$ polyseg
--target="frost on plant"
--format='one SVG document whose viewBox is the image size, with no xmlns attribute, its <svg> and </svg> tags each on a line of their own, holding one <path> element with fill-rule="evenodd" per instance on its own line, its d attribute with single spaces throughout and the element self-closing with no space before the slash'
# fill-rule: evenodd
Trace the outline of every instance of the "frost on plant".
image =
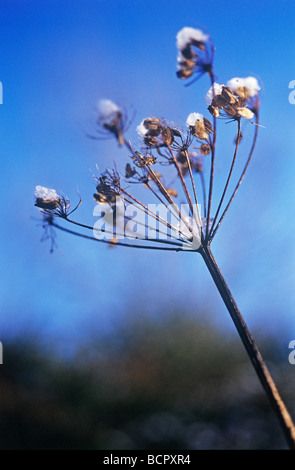
<svg viewBox="0 0 295 470">
<path fill-rule="evenodd" d="M 226 85 L 215 82 L 214 59 L 214 47 L 209 34 L 191 27 L 184 27 L 176 34 L 177 60 L 177 76 L 183 80 L 192 77 L 194 82 L 204 74 L 209 78 L 208 92 L 201 100 L 207 104 L 207 114 L 203 115 L 198 110 L 198 100 L 185 122 L 176 124 L 157 116 L 146 116 L 136 126 L 138 140 L 131 143 L 127 135 L 128 114 L 116 103 L 110 99 L 101 99 L 96 106 L 96 126 L 98 135 L 113 137 L 126 151 L 125 170 L 106 169 L 99 174 L 94 175 L 96 187 L 93 197 L 102 215 L 106 211 L 108 215 L 94 226 L 84 224 L 68 216 L 74 211 L 69 211 L 70 201 L 63 196 L 58 196 L 54 190 L 38 187 L 35 194 L 37 207 L 56 218 L 60 217 L 84 230 L 92 230 L 93 234 L 87 236 L 100 241 L 108 241 L 111 245 L 118 242 L 122 245 L 180 251 L 189 247 L 193 251 L 198 251 L 200 247 L 209 245 L 220 225 L 244 176 L 244 171 L 236 181 L 236 188 L 232 194 L 228 194 L 242 136 L 241 129 L 241 120 L 250 121 L 253 126 L 253 140 L 248 143 L 249 153 L 245 161 L 245 171 L 252 156 L 257 136 L 260 87 L 255 77 L 240 78 L 236 77 L 228 80 Z M 214 175 L 218 135 L 222 130 L 217 128 L 217 122 L 220 118 L 232 123 L 235 143 L 232 150 L 232 158 L 217 207 L 212 207 L 214 188 Z M 118 222 L 118 204 L 125 213 Z M 98 233 L 100 226 L 104 236 Z"/>
<path fill-rule="evenodd" d="M 207 105 L 206 115 L 200 113 L 200 102 L 196 100 L 185 123 L 175 124 L 159 116 L 146 116 L 137 126 L 138 141 L 131 143 L 126 134 L 129 126 L 127 113 L 112 100 L 104 99 L 99 102 L 96 111 L 96 138 L 108 136 L 115 138 L 121 148 L 125 149 L 125 166 L 123 171 L 114 166 L 94 175 L 96 189 L 93 195 L 95 206 L 94 215 L 100 217 L 94 225 L 88 225 L 70 217 L 79 206 L 82 200 L 71 210 L 69 198 L 58 194 L 55 190 L 37 186 L 35 192 L 35 205 L 43 212 L 51 233 L 54 227 L 74 235 L 115 246 L 121 246 L 144 249 L 174 251 L 190 251 L 200 253 L 232 318 L 254 368 L 279 420 L 290 447 L 295 450 L 295 427 L 230 291 L 211 252 L 210 245 L 230 207 L 243 180 L 253 155 L 259 129 L 260 85 L 255 77 L 224 77 L 226 85 L 217 83 L 214 67 L 215 48 L 209 35 L 198 29 L 184 27 L 176 35 L 177 57 L 176 76 L 191 85 L 204 75 L 208 78 L 208 91 L 202 99 Z M 231 123 L 233 135 L 229 159 L 222 185 L 215 185 L 215 165 L 225 167 L 225 150 L 218 154 L 218 138 L 224 125 Z M 251 128 L 252 134 L 244 143 L 240 126 L 242 121 Z M 235 173 L 237 159 L 243 159 L 241 174 Z M 58 219 L 64 223 L 59 225 Z"/>
</svg>

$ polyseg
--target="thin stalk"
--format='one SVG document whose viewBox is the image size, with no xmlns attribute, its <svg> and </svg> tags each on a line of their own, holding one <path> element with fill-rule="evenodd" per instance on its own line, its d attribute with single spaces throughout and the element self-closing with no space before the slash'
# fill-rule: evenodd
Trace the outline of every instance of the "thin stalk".
<svg viewBox="0 0 295 470">
<path fill-rule="evenodd" d="M 146 205 L 142 203 L 136 198 L 130 194 L 125 190 L 121 188 L 121 192 L 124 194 L 134 202 L 136 203 L 136 207 L 140 209 L 141 210 L 149 216 L 158 221 L 175 232 L 177 233 L 178 232 L 177 228 L 161 217 L 156 213 L 150 210 Z M 121 196 L 126 202 L 130 203 L 130 200 L 123 196 Z M 171 236 L 171 238 L 173 238 L 177 240 L 179 240 L 179 238 L 174 237 L 176 236 Z"/>
<path fill-rule="evenodd" d="M 160 180 L 149 164 L 147 164 L 146 167 L 149 173 L 152 177 L 152 179 L 156 184 L 160 192 L 173 207 L 179 217 L 190 232 L 192 233 L 192 230 L 188 223 L 171 197 L 168 193 L 165 187 Z M 189 193 L 181 172 L 177 161 L 173 152 L 170 146 L 168 146 L 169 151 L 172 157 L 182 184 L 185 193 L 190 206 L 191 211 L 194 215 L 193 207 Z M 134 151 L 131 144 L 125 140 L 124 144 L 134 155 Z"/>
<path fill-rule="evenodd" d="M 98 239 L 92 236 L 89 236 L 66 228 L 59 225 L 54 222 L 50 224 L 50 225 L 55 228 L 70 234 L 78 236 L 85 239 L 92 240 L 98 242 L 106 243 L 109 245 L 131 247 L 131 248 L 146 249 L 156 250 L 169 251 L 186 251 L 182 249 L 184 248 L 171 248 L 159 246 L 140 245 L 136 244 L 130 244 L 122 242 L 116 241 L 117 242 L 102 239 Z"/>
<path fill-rule="evenodd" d="M 158 187 L 158 188 L 162 194 L 166 199 L 173 207 L 179 217 L 186 226 L 191 233 L 193 231 L 192 230 L 189 224 L 185 219 L 183 215 L 176 204 L 168 193 L 165 187 L 160 180 L 156 174 L 152 169 L 148 163 L 147 167 L 155 182 Z"/>
<path fill-rule="evenodd" d="M 153 190 L 152 186 L 148 183 L 145 183 L 145 185 L 155 196 L 168 210 L 172 215 L 175 219 L 176 216 L 173 213 L 171 209 L 165 201 L 161 198 L 157 192 Z M 175 211 L 174 207 L 173 208 Z"/>
<path fill-rule="evenodd" d="M 190 208 L 192 215 L 196 220 L 197 221 L 194 211 L 194 209 L 192 201 L 188 189 L 176 158 L 170 146 L 168 146 L 168 149 L 173 160 L 173 162 L 176 168 L 178 176 L 179 176 L 183 190 Z M 191 173 L 190 163 L 188 161 L 189 165 L 190 171 Z M 198 206 L 196 202 L 197 208 Z"/>
<path fill-rule="evenodd" d="M 241 128 L 241 119 L 239 119 L 238 122 L 238 131 L 235 149 L 231 165 L 226 183 L 219 203 L 212 225 L 209 235 L 209 238 L 214 229 L 215 224 L 217 219 L 224 200 L 230 181 L 233 171 L 234 166 L 236 161 L 237 154 L 239 145 Z"/>
<path fill-rule="evenodd" d="M 193 190 L 195 202 L 197 209 L 199 221 L 196 222 L 199 222 L 201 225 L 202 221 L 201 216 L 199 208 L 197 196 L 194 179 L 193 177 L 191 165 L 188 154 L 188 152 L 186 152 L 186 158 L 189 171 L 189 172 L 191 183 Z"/>
<path fill-rule="evenodd" d="M 124 237 L 131 239 L 138 240 L 146 241 L 146 240 L 159 243 L 163 243 L 180 247 L 184 246 L 183 245 L 183 244 L 180 239 L 178 244 L 178 242 L 174 242 L 170 240 L 164 240 L 155 238 L 151 238 L 147 239 L 145 238 L 122 234 L 118 233 L 117 236 Z M 84 224 L 81 223 L 68 218 L 65 218 L 66 221 L 79 227 L 94 231 L 106 233 L 112 234 L 110 233 L 113 233 L 105 229 L 98 229 L 94 227 Z M 117 241 L 116 244 L 118 244 Z"/>
<path fill-rule="evenodd" d="M 198 250 L 203 258 L 208 269 L 223 300 L 229 312 L 239 334 L 250 359 L 255 370 L 263 387 L 278 418 L 290 448 L 295 451 L 295 427 L 291 417 L 265 364 L 258 348 L 242 316 L 222 274 L 213 256 L 209 246 L 203 246 Z"/>
<path fill-rule="evenodd" d="M 213 120 L 213 138 L 211 146 L 211 159 L 210 180 L 209 185 L 208 204 L 208 208 L 206 226 L 206 231 L 205 238 L 207 238 L 209 234 L 210 217 L 213 192 L 214 168 L 215 170 L 215 151 L 217 134 L 216 127 L 216 118 L 214 115 Z M 214 77 L 212 73 L 210 73 L 211 85 L 212 87 L 213 97 L 213 99 L 215 95 L 214 86 Z"/>
<path fill-rule="evenodd" d="M 204 213 L 204 217 L 206 218 L 207 209 L 206 200 L 206 189 L 205 180 L 204 176 L 203 171 L 200 171 L 199 173 L 201 181 L 202 191 L 203 195 Z"/>
<path fill-rule="evenodd" d="M 255 117 L 255 131 L 252 144 L 249 155 L 243 170 L 236 186 L 227 205 L 224 210 L 213 232 L 214 233 L 211 233 L 209 241 L 211 242 L 220 226 L 238 190 L 244 178 L 246 172 L 250 163 L 255 147 L 257 139 L 258 134 L 259 120 L 258 111 Z"/>
</svg>

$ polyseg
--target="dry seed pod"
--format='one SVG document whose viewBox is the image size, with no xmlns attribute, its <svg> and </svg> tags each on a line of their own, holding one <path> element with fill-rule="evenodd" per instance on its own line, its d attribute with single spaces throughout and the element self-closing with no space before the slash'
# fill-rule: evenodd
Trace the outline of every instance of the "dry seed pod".
<svg viewBox="0 0 295 470">
<path fill-rule="evenodd" d="M 100 204 L 104 204 L 108 203 L 115 202 L 115 198 L 114 195 L 108 195 L 100 193 L 95 193 L 93 196 L 96 202 Z"/>
<path fill-rule="evenodd" d="M 174 189 L 172 188 L 168 188 L 167 191 L 168 194 L 173 197 L 177 197 L 178 196 L 178 192 Z"/>
<path fill-rule="evenodd" d="M 232 104 L 236 103 L 237 100 L 232 91 L 229 87 L 223 86 L 221 96 L 225 99 L 228 104 Z"/>
<path fill-rule="evenodd" d="M 195 70 L 188 68 L 184 68 L 186 69 L 181 69 L 177 71 L 177 77 L 181 79 L 185 79 L 189 78 L 193 75 L 194 71 Z"/>
<path fill-rule="evenodd" d="M 245 107 L 240 107 L 242 108 L 238 108 L 237 111 L 238 116 L 244 117 L 246 119 L 251 119 L 254 115 L 254 114 L 250 109 Z"/>
<path fill-rule="evenodd" d="M 212 125 L 210 121 L 206 118 L 203 118 L 204 126 L 207 133 L 212 133 L 213 131 Z"/>
<path fill-rule="evenodd" d="M 159 133 L 157 134 L 150 134 L 153 135 L 159 135 L 162 129 L 162 123 L 160 119 L 152 117 L 148 118 L 146 118 L 143 122 L 144 127 L 150 132 L 151 131 L 155 131 Z"/>
<path fill-rule="evenodd" d="M 163 129 L 161 134 L 163 142 L 163 143 L 168 146 L 169 146 L 173 143 L 174 139 L 173 131 L 168 127 L 164 128 Z"/>
<path fill-rule="evenodd" d="M 129 163 L 127 163 L 125 169 L 125 178 L 128 178 L 126 179 L 133 177 L 136 173 L 136 171 L 134 167 L 133 169 Z"/>
<path fill-rule="evenodd" d="M 208 110 L 212 115 L 212 116 L 216 118 L 219 117 L 220 113 L 219 108 L 216 106 L 209 105 Z"/>
<path fill-rule="evenodd" d="M 144 139 L 144 143 L 149 147 L 158 147 L 159 143 L 156 137 L 150 136 L 146 136 Z"/>
<path fill-rule="evenodd" d="M 211 150 L 211 148 L 209 144 L 205 144 L 205 143 L 200 146 L 200 150 L 201 154 L 205 156 L 209 154 Z"/>
<path fill-rule="evenodd" d="M 188 154 L 187 150 L 181 149 L 177 154 L 177 161 L 182 164 L 186 163 L 187 162 Z"/>
<path fill-rule="evenodd" d="M 144 162 L 147 164 L 154 165 L 156 162 L 156 157 L 152 155 L 151 155 L 144 157 Z"/>
<path fill-rule="evenodd" d="M 58 195 L 54 189 L 52 189 L 40 186 L 36 186 L 35 191 L 35 200 L 36 198 L 35 206 L 40 208 L 42 209 L 53 210 L 59 207 L 61 202 L 61 198 Z"/>
<path fill-rule="evenodd" d="M 193 131 L 193 135 L 198 138 L 202 140 L 208 140 L 208 133 L 207 133 L 205 128 L 204 121 L 196 121 Z"/>
</svg>

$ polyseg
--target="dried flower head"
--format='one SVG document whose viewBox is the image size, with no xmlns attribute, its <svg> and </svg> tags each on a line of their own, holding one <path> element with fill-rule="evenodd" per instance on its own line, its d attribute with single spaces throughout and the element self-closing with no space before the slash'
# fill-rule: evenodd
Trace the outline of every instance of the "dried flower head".
<svg viewBox="0 0 295 470">
<path fill-rule="evenodd" d="M 202 145 L 201 143 L 200 150 L 201 154 L 205 156 L 209 155 L 209 154 L 211 151 L 211 146 L 209 144 L 203 143 Z"/>
<path fill-rule="evenodd" d="M 163 129 L 163 124 L 160 119 L 154 117 L 150 117 L 144 119 L 137 128 L 137 132 L 140 139 L 143 142 L 148 146 L 160 146 L 160 140 L 158 139 Z"/>
<path fill-rule="evenodd" d="M 99 127 L 109 132 L 115 136 L 121 146 L 124 145 L 124 136 L 123 134 L 126 123 L 127 118 L 124 114 L 121 108 L 115 103 L 111 100 L 107 99 L 101 99 L 98 103 L 96 108 L 97 114 L 97 123 Z"/>
<path fill-rule="evenodd" d="M 257 114 L 260 106 L 259 92 L 261 89 L 256 78 L 251 76 L 245 78 L 241 78 L 237 77 L 233 78 L 227 82 L 227 86 L 239 97 L 240 105 L 243 107 L 249 108 L 253 113 L 253 114 Z"/>
<path fill-rule="evenodd" d="M 210 88 L 205 97 L 205 101 L 208 106 L 212 105 L 212 103 L 215 98 L 216 97 L 221 95 L 223 90 L 224 84 L 219 84 L 215 82 L 214 82 L 212 86 Z"/>
<path fill-rule="evenodd" d="M 157 147 L 170 146 L 174 141 L 174 137 L 179 134 L 177 130 L 170 127 L 163 121 L 157 118 L 153 117 L 148 117 L 143 120 L 137 127 L 137 132 L 140 139 L 147 147 Z"/>
<path fill-rule="evenodd" d="M 187 119 L 186 123 L 192 135 L 193 135 L 198 139 L 207 141 L 209 138 L 209 134 L 213 131 L 211 123 L 208 119 L 203 117 L 204 116 L 198 113 L 190 113 Z"/>
<path fill-rule="evenodd" d="M 59 207 L 61 199 L 56 192 L 56 190 L 47 188 L 42 186 L 36 186 L 34 194 L 35 196 L 36 201 L 35 202 L 35 206 L 40 207 L 38 208 L 49 210 L 53 210 Z"/>
<path fill-rule="evenodd" d="M 295 450 L 295 427 L 240 312 L 211 252 L 210 245 L 240 186 L 251 160 L 257 139 L 259 115 L 259 85 L 254 77 L 230 79 L 226 86 L 214 83 L 213 66 L 214 50 L 208 36 L 200 30 L 186 27 L 177 34 L 178 60 L 178 77 L 185 79 L 196 73 L 209 75 L 211 87 L 206 97 L 209 112 L 214 116 L 212 122 L 199 113 L 191 113 L 187 119 L 188 131 L 184 133 L 160 119 L 152 117 L 144 119 L 137 129 L 139 136 L 146 146 L 145 150 L 135 151 L 123 134 L 125 122 L 122 110 L 110 100 L 103 100 L 99 103 L 97 121 L 101 128 L 116 137 L 120 145 L 126 147 L 132 162 L 126 164 L 124 181 L 128 180 L 128 187 L 123 186 L 117 169 L 106 171 L 96 178 L 95 209 L 100 218 L 92 227 L 70 219 L 69 215 L 78 208 L 81 202 L 69 213 L 70 202 L 66 197 L 57 195 L 56 190 L 37 186 L 35 190 L 36 205 L 46 215 L 44 223 L 51 239 L 51 250 L 55 243 L 52 233 L 53 227 L 84 238 L 106 243 L 110 246 L 125 246 L 155 250 L 192 251 L 200 253 L 229 311 L 254 367 L 280 421 L 291 448 Z M 217 137 L 216 118 L 220 115 L 230 117 L 237 127 L 234 147 L 231 162 L 217 206 L 212 217 L 216 191 L 221 189 L 214 186 L 215 156 Z M 248 120 L 254 117 L 254 130 L 249 152 L 240 176 L 235 183 L 233 191 L 229 198 L 227 193 L 232 182 L 234 168 L 241 139 L 241 117 Z M 54 216 L 60 217 L 78 228 L 92 230 L 93 236 L 65 228 L 55 223 Z M 149 199 L 146 204 L 128 188 L 133 182 L 141 183 Z M 168 166 L 173 173 L 167 184 L 158 170 L 158 165 Z M 211 155 L 205 161 L 210 165 L 207 184 L 204 176 L 203 163 L 199 154 L 192 150 L 197 148 L 202 156 Z M 102 238 L 107 232 L 110 236 L 108 240 Z M 107 218 L 101 222 L 102 211 Z M 199 200 L 204 204 L 201 209 Z"/>
<path fill-rule="evenodd" d="M 112 101 L 107 99 L 104 99 L 100 100 L 97 106 L 98 115 L 98 119 L 101 124 L 105 126 L 110 126 L 117 125 L 117 124 L 120 119 L 122 115 L 122 112 L 120 108 Z"/>
<path fill-rule="evenodd" d="M 191 27 L 184 27 L 178 32 L 176 37 L 177 41 L 177 48 L 181 51 L 185 51 L 188 47 L 194 46 L 199 49 L 204 50 L 205 48 L 205 43 L 209 40 L 209 36 L 205 34 L 199 29 L 195 29 Z"/>
<path fill-rule="evenodd" d="M 254 116 L 254 112 L 247 106 L 254 103 L 255 102 L 249 103 L 250 93 L 254 96 L 257 97 L 258 90 L 254 86 L 252 82 L 252 89 L 239 86 L 243 83 L 242 79 L 234 79 L 233 83 L 231 79 L 226 86 L 214 82 L 205 97 L 205 101 L 208 106 L 208 110 L 214 117 L 218 117 L 220 115 L 234 119 L 238 119 L 242 117 L 248 120 Z M 255 101 L 257 107 L 258 101 L 258 97 Z M 254 87 L 256 91 L 254 94 Z"/>
<path fill-rule="evenodd" d="M 203 121 L 203 116 L 202 114 L 193 112 L 194 113 L 190 113 L 188 117 L 187 116 L 186 125 L 189 127 L 194 127 L 196 122 Z"/>
<path fill-rule="evenodd" d="M 117 213 L 117 198 L 121 199 L 124 205 L 133 203 L 144 214 L 157 221 L 158 225 L 153 241 L 165 245 L 158 235 L 169 229 L 170 233 L 165 241 L 166 248 L 179 250 L 183 249 L 183 243 L 188 244 L 190 248 L 198 252 L 199 246 L 210 244 L 236 192 L 236 189 L 222 213 L 221 210 L 232 176 L 241 137 L 241 118 L 258 120 L 258 92 L 260 88 L 256 79 L 252 77 L 230 79 L 226 85 L 214 82 L 213 66 L 214 48 L 209 35 L 198 29 L 186 27 L 178 32 L 176 39 L 178 51 L 178 77 L 187 78 L 196 72 L 200 74 L 208 73 L 211 86 L 205 98 L 209 111 L 214 118 L 210 120 L 202 114 L 195 112 L 189 114 L 186 121 L 187 130 L 182 130 L 165 119 L 152 116 L 144 118 L 136 128 L 140 141 L 145 145 L 136 151 L 129 140 L 124 137 L 126 118 L 120 106 L 108 99 L 101 100 L 97 107 L 97 123 L 102 130 L 116 137 L 120 145 L 127 147 L 129 162 L 125 163 L 122 177 L 116 169 L 104 171 L 96 178 L 96 190 L 93 196 L 97 203 L 96 210 L 102 205 L 107 205 L 111 212 Z M 216 119 L 219 115 L 229 118 L 237 123 L 234 153 L 228 177 L 214 217 L 212 216 L 213 187 L 217 134 Z M 68 217 L 70 204 L 67 198 L 58 195 L 55 191 L 43 188 L 36 192 L 37 205 L 49 214 L 59 216 L 71 222 Z M 160 217 L 155 210 L 149 208 L 149 204 L 153 205 L 154 201 L 142 202 L 129 188 L 135 188 L 134 184 L 140 185 L 161 204 L 166 214 Z M 254 148 L 256 133 L 245 168 L 247 168 Z M 186 213 L 182 214 L 183 197 L 187 204 Z M 140 224 L 149 231 L 150 220 Z M 178 223 L 185 225 L 186 229 L 178 233 Z M 169 167 L 167 174 L 160 172 L 159 165 L 163 169 Z M 193 220 L 199 228 L 194 235 Z M 204 162 L 210 166 L 209 172 L 204 170 Z M 237 183 L 237 189 L 244 176 L 244 171 Z M 150 237 L 143 237 L 144 241 L 149 241 Z M 197 234 L 197 243 L 193 240 Z M 118 245 L 125 244 L 119 241 Z"/>
<path fill-rule="evenodd" d="M 256 96 L 260 90 L 261 89 L 256 78 L 251 76 L 250 76 L 246 78 L 239 78 L 237 77 L 233 78 L 227 82 L 227 86 L 234 92 L 241 97 L 241 98 L 246 99 Z"/>
<path fill-rule="evenodd" d="M 81 199 L 75 208 L 71 211 L 69 211 L 70 207 L 70 202 L 68 198 L 63 195 L 59 196 L 56 192 L 56 190 L 40 186 L 36 186 L 34 196 L 35 194 L 35 205 L 41 209 L 43 213 L 52 216 L 56 216 L 60 217 L 65 218 L 79 207 L 82 201 Z"/>
<path fill-rule="evenodd" d="M 176 43 L 178 51 L 177 62 L 177 76 L 182 79 L 186 79 L 191 77 L 196 71 L 198 74 L 197 78 L 207 72 L 211 77 L 212 73 L 212 66 L 214 51 L 209 36 L 199 29 L 195 29 L 191 27 L 183 27 L 177 34 L 176 39 Z"/>
</svg>

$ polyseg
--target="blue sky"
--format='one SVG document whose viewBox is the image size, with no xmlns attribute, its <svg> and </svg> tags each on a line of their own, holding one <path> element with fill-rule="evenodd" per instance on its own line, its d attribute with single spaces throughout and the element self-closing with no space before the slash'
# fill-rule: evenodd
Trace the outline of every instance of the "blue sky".
<svg viewBox="0 0 295 470">
<path fill-rule="evenodd" d="M 195 254 L 138 252 L 134 250 L 114 249 L 58 233 L 58 244 L 61 251 L 50 255 L 48 242 L 40 243 L 42 231 L 34 218 L 39 217 L 32 196 L 37 184 L 61 190 L 75 202 L 78 187 L 84 201 L 76 218 L 93 224 L 93 183 L 90 170 L 94 170 L 97 163 L 102 169 L 125 160 L 124 152 L 112 141 L 92 141 L 84 135 L 93 130 L 94 106 L 100 98 L 108 98 L 137 111 L 128 135 L 136 142 L 135 127 L 145 116 L 154 115 L 183 124 L 191 111 L 207 113 L 203 97 L 209 87 L 206 78 L 187 88 L 176 76 L 176 33 L 184 26 L 200 27 L 209 31 L 216 47 L 215 71 L 221 83 L 235 76 L 256 75 L 262 82 L 261 128 L 255 155 L 245 181 L 212 246 L 213 251 L 244 315 L 251 328 L 258 331 L 286 331 L 290 340 L 295 338 L 294 241 L 294 142 L 295 106 L 288 102 L 288 83 L 295 78 L 294 32 L 295 4 L 291 1 L 245 1 L 227 2 L 206 1 L 52 0 L 2 0 L 0 6 L 0 79 L 3 85 L 3 102 L 0 106 L 0 126 L 2 173 L 1 288 L 1 340 L 21 332 L 32 332 L 44 340 L 52 338 L 61 343 L 75 343 L 78 337 L 113 327 L 128 312 L 168 315 L 175 306 L 196 312 L 196 316 L 213 309 L 209 321 L 230 332 L 235 332 L 227 313 L 199 256 Z M 227 145 L 225 136 L 217 152 L 217 176 L 222 173 L 222 158 Z M 229 137 L 232 131 L 221 122 L 220 132 Z M 246 128 L 246 138 L 253 130 L 250 124 Z"/>
</svg>

